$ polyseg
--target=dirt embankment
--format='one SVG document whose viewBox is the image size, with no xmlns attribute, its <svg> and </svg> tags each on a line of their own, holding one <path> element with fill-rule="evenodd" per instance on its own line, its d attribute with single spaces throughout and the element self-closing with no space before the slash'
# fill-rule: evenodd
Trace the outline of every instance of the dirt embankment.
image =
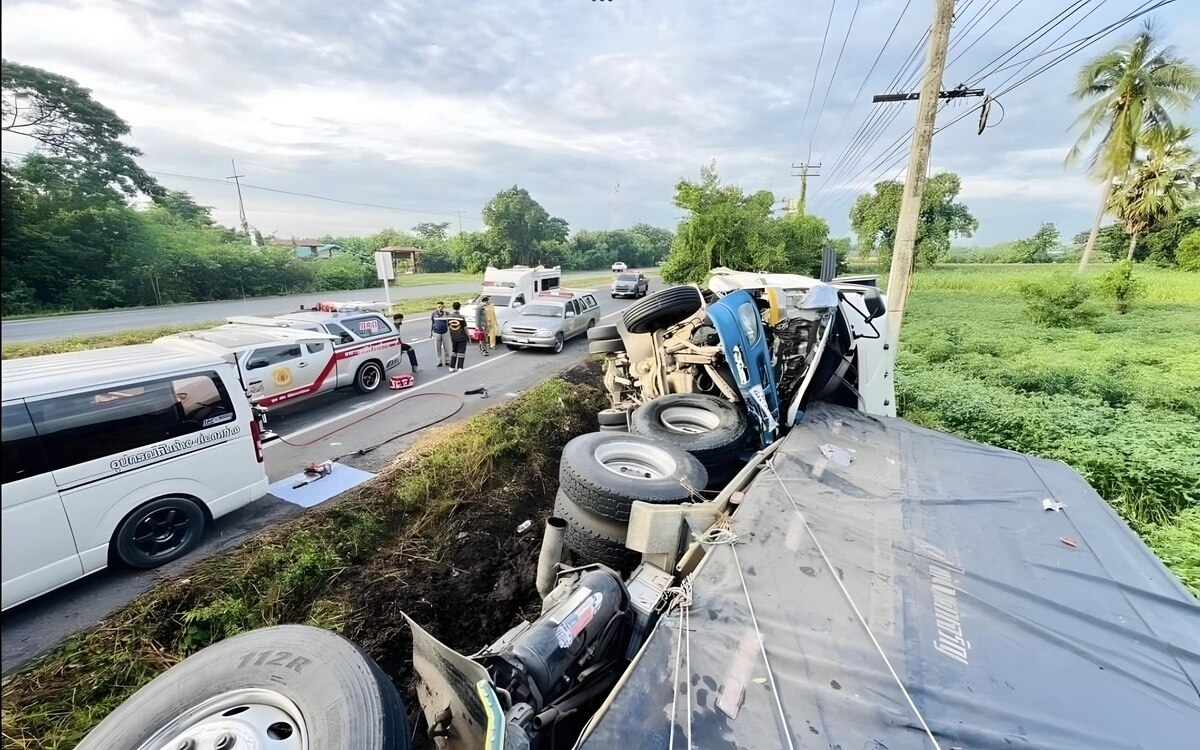
<svg viewBox="0 0 1200 750">
<path fill-rule="evenodd" d="M 76 637 L 33 666 L 7 680 L 3 687 L 3 728 L 5 748 L 70 748 L 120 702 L 171 664 L 213 642 L 245 630 L 266 625 L 301 622 L 341 631 L 376 657 L 401 690 L 412 718 L 419 713 L 411 683 L 411 642 L 401 614 L 405 611 L 446 644 L 468 654 L 498 637 L 522 617 L 537 615 L 538 605 L 534 576 L 542 526 L 552 507 L 560 450 L 571 437 L 595 429 L 595 413 L 606 406 L 597 365 L 589 363 L 572 367 L 520 396 L 459 423 L 435 431 L 396 460 L 381 476 L 334 506 L 317 510 L 255 538 L 231 552 L 198 564 L 184 577 L 161 584 L 99 626 Z M 528 519 L 532 526 L 519 535 L 516 528 Z"/>
</svg>

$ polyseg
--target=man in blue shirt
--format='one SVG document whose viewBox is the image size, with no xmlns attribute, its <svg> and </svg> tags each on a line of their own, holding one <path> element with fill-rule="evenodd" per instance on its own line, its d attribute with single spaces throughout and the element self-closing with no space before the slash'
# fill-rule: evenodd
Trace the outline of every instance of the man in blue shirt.
<svg viewBox="0 0 1200 750">
<path fill-rule="evenodd" d="M 431 314 L 431 336 L 435 342 L 435 349 L 438 361 L 437 368 L 448 364 L 453 365 L 452 355 L 453 351 L 449 332 L 448 319 L 450 314 L 445 308 L 444 302 L 438 300 L 435 311 Z"/>
</svg>

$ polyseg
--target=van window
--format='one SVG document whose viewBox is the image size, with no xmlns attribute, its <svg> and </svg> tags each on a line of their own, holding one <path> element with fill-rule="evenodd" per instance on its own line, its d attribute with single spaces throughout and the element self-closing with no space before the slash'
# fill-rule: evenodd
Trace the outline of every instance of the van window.
<svg viewBox="0 0 1200 750">
<path fill-rule="evenodd" d="M 540 280 L 540 285 L 537 291 L 547 291 L 553 289 L 558 288 L 559 284 L 559 278 L 556 277 L 552 278 L 545 278 Z"/>
<path fill-rule="evenodd" d="M 325 343 L 310 343 L 306 345 L 308 353 L 313 354 L 319 353 L 325 350 Z"/>
<path fill-rule="evenodd" d="M 357 318 L 348 318 L 343 321 L 345 327 L 352 331 L 361 339 L 367 339 L 392 333 L 392 329 L 384 319 L 378 316 L 371 315 Z"/>
<path fill-rule="evenodd" d="M 184 377 L 135 383 L 119 387 L 73 394 L 27 404 L 34 424 L 41 439 L 51 469 L 56 470 L 192 433 L 235 420 L 235 409 L 217 372 L 204 372 Z"/>
<path fill-rule="evenodd" d="M 3 484 L 36 476 L 47 472 L 49 468 L 42 446 L 36 435 L 30 416 L 24 404 L 4 405 L 0 420 L 2 427 L 2 463 L 0 469 Z"/>
</svg>

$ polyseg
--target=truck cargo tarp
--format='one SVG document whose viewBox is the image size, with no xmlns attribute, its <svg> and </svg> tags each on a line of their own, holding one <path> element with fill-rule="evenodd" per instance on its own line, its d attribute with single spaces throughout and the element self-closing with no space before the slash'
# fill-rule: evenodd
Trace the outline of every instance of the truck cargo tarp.
<svg viewBox="0 0 1200 750">
<path fill-rule="evenodd" d="M 1067 466 L 959 439 L 896 419 L 872 418 L 844 408 L 819 405 L 787 436 L 770 467 L 757 474 L 733 520 L 734 544 L 716 544 L 692 579 L 692 606 L 663 617 L 611 703 L 579 745 L 584 748 L 840 748 L 846 750 L 985 748 L 1200 748 L 1200 605 L 1083 479 Z"/>
</svg>

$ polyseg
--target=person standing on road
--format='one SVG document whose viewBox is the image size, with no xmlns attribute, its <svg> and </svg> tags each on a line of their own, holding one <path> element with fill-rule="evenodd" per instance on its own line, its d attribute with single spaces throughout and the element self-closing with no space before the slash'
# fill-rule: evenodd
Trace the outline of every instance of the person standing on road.
<svg viewBox="0 0 1200 750">
<path fill-rule="evenodd" d="M 450 372 L 455 372 L 464 369 L 465 361 L 465 352 L 469 338 L 466 319 L 460 311 L 461 303 L 456 301 L 452 305 L 452 310 L 446 318 L 448 333 L 452 346 L 452 353 L 450 359 Z"/>
<path fill-rule="evenodd" d="M 492 349 L 496 348 L 496 338 L 499 334 L 500 330 L 500 324 L 496 317 L 496 305 L 492 305 L 492 298 L 485 296 L 484 301 L 484 319 L 487 320 L 487 349 L 484 349 L 484 356 L 487 356 L 488 349 Z"/>
<path fill-rule="evenodd" d="M 448 365 L 452 366 L 452 359 L 453 353 L 452 342 L 449 334 L 448 319 L 450 314 L 446 309 L 443 301 L 437 301 L 435 310 L 431 315 L 431 336 L 434 340 L 436 353 L 438 361 L 437 367 Z"/>
</svg>

